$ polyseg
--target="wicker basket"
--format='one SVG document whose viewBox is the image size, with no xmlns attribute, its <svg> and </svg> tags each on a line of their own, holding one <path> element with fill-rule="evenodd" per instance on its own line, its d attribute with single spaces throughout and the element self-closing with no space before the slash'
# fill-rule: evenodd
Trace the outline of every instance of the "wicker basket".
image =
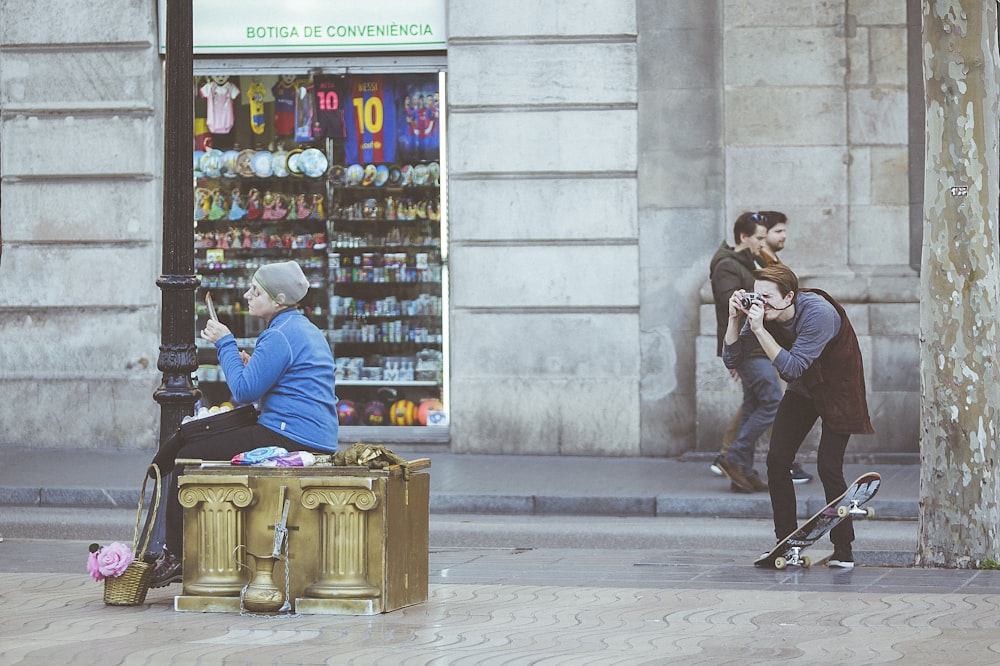
<svg viewBox="0 0 1000 666">
<path fill-rule="evenodd" d="M 133 541 L 134 560 L 119 577 L 105 577 L 104 600 L 106 605 L 127 606 L 135 606 L 144 602 L 152 581 L 154 565 L 144 560 L 152 529 L 146 531 L 145 538 L 141 548 L 139 547 L 140 527 L 147 481 L 149 477 L 148 472 L 144 477 L 140 494 L 136 526 Z M 150 525 L 154 524 L 160 501 L 161 477 L 157 464 L 150 465 L 156 481 L 154 496 L 152 500 L 152 514 Z"/>
</svg>

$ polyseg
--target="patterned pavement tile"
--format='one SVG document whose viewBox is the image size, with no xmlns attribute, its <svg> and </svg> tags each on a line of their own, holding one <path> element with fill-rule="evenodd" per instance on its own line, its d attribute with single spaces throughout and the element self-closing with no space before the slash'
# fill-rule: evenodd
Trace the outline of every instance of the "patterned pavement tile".
<svg viewBox="0 0 1000 666">
<path fill-rule="evenodd" d="M 101 587 L 80 574 L 0 574 L 0 664 L 198 664 L 499 664 L 748 664 L 781 662 L 809 664 L 876 663 L 999 663 L 1000 655 L 1000 595 L 896 593 L 842 591 L 703 589 L 647 589 L 636 587 L 433 583 L 428 602 L 379 616 L 305 616 L 290 618 L 245 617 L 234 614 L 173 612 L 171 588 L 150 591 L 146 604 L 135 608 L 107 607 L 102 602 Z"/>
</svg>

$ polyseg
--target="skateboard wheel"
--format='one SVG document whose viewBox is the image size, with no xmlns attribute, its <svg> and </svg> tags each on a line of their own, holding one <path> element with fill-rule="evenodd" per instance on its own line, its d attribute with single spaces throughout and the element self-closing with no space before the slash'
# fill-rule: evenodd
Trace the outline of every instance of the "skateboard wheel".
<svg viewBox="0 0 1000 666">
<path fill-rule="evenodd" d="M 812 564 L 811 560 L 808 556 L 801 558 L 801 566 L 804 568 L 809 568 Z"/>
<path fill-rule="evenodd" d="M 875 509 L 872 507 L 870 507 L 866 509 L 866 514 L 867 518 L 873 518 L 875 515 Z"/>
<path fill-rule="evenodd" d="M 843 518 L 847 517 L 849 514 L 849 509 L 845 506 L 839 506 L 837 509 L 837 513 L 838 517 Z"/>
<path fill-rule="evenodd" d="M 780 557 L 775 558 L 774 564 L 775 568 L 780 570 L 785 568 L 787 565 L 787 561 L 784 557 Z"/>
</svg>

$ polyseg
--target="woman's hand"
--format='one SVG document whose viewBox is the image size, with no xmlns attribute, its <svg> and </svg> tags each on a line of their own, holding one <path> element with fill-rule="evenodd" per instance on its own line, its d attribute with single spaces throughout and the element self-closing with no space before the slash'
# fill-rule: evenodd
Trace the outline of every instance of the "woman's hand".
<svg viewBox="0 0 1000 666">
<path fill-rule="evenodd" d="M 232 334 L 229 328 L 215 320 L 209 319 L 206 324 L 205 328 L 201 332 L 201 338 L 213 344 L 227 335 Z"/>
</svg>

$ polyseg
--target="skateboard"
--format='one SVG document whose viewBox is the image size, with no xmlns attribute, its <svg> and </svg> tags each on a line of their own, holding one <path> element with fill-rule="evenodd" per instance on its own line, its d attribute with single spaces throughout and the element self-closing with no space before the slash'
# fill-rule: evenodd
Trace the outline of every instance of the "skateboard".
<svg viewBox="0 0 1000 666">
<path fill-rule="evenodd" d="M 874 516 L 874 509 L 861 507 L 876 495 L 880 484 L 880 474 L 871 471 L 858 478 L 843 495 L 828 504 L 796 530 L 783 539 L 768 553 L 754 561 L 755 566 L 768 568 L 783 569 L 788 566 L 800 566 L 807 569 L 811 563 L 810 558 L 801 555 L 804 549 L 812 545 L 845 519 L 849 517 L 870 518 Z"/>
</svg>

